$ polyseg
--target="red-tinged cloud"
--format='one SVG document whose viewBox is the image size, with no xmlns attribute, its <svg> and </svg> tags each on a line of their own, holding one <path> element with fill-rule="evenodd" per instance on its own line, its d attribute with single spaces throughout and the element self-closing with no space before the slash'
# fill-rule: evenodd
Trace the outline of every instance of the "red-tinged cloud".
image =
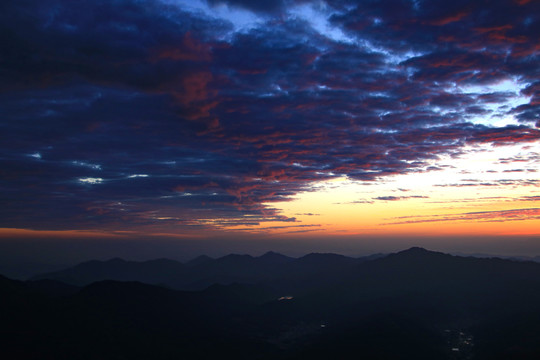
<svg viewBox="0 0 540 360">
<path fill-rule="evenodd" d="M 451 15 L 438 19 L 431 21 L 431 25 L 441 26 L 456 22 L 458 22 L 464 18 L 469 15 L 469 11 L 464 11 Z"/>
<path fill-rule="evenodd" d="M 160 61 L 178 61 L 207 62 L 211 61 L 211 49 L 209 45 L 201 42 L 193 37 L 192 33 L 188 31 L 184 36 L 181 43 L 172 46 L 160 48 L 156 48 L 153 55 L 151 55 L 151 60 L 155 62 Z"/>
</svg>

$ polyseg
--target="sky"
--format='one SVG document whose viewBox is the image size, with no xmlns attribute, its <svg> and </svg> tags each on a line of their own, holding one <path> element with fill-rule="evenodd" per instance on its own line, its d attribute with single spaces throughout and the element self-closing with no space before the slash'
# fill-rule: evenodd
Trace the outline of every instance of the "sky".
<svg viewBox="0 0 540 360">
<path fill-rule="evenodd" d="M 334 251 L 348 254 L 383 251 L 416 245 L 445 250 L 540 255 L 540 0 L 463 1 L 241 0 L 10 0 L 0 3 L 0 246 L 8 256 L 29 254 L 42 260 L 60 253 L 74 257 L 123 255 L 137 257 L 186 254 L 280 250 L 287 252 Z"/>
</svg>

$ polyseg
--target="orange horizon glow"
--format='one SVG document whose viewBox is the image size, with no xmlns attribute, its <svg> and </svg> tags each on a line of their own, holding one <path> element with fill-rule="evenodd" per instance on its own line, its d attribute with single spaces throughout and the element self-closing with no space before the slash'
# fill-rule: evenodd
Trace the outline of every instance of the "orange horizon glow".
<svg viewBox="0 0 540 360">
<path fill-rule="evenodd" d="M 527 163 L 527 173 L 514 171 L 515 164 L 500 164 L 499 159 L 504 156 L 518 156 L 523 150 L 540 152 L 540 144 L 534 144 L 525 146 L 483 147 L 472 155 L 458 159 L 440 159 L 438 165 L 444 166 L 443 170 L 392 176 L 376 181 L 368 182 L 356 181 L 343 177 L 313 184 L 313 190 L 297 194 L 291 201 L 264 204 L 288 219 L 295 218 L 295 222 L 285 221 L 261 222 L 257 225 L 228 225 L 212 226 L 212 221 L 203 229 L 177 230 L 173 223 L 166 226 L 153 225 L 134 227 L 129 230 L 120 228 L 53 230 L 0 228 L 0 238 L 48 237 L 67 238 L 138 237 L 150 236 L 191 239 L 234 234 L 305 237 L 310 236 L 381 236 L 388 237 L 421 236 L 540 236 L 540 182 L 535 177 L 540 169 L 534 161 Z"/>
</svg>

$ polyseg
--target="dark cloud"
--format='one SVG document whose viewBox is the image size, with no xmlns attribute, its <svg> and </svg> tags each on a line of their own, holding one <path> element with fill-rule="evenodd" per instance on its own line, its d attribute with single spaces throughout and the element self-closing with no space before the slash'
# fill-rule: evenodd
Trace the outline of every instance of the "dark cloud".
<svg viewBox="0 0 540 360">
<path fill-rule="evenodd" d="M 374 202 L 375 201 L 367 200 L 361 199 L 363 200 L 357 200 L 349 202 L 343 203 L 334 203 L 337 204 L 373 204 Z"/>
<path fill-rule="evenodd" d="M 430 198 L 427 196 L 416 195 L 413 195 L 409 196 L 381 196 L 372 198 L 375 200 L 384 201 L 394 201 L 405 200 L 413 198 Z"/>
<path fill-rule="evenodd" d="M 492 222 L 520 221 L 529 220 L 535 220 L 540 219 L 540 208 L 526 208 L 524 209 L 514 209 L 495 211 L 470 212 L 455 214 L 434 215 L 430 216 L 420 216 L 398 217 L 395 222 L 387 223 L 383 225 L 409 224 L 433 222 L 456 221 Z"/>
<path fill-rule="evenodd" d="M 289 16 L 289 7 L 308 2 L 286 1 L 209 1 L 210 7 L 220 4 L 247 9 L 260 18 L 258 24 L 236 31 L 235 19 L 218 18 L 216 14 L 156 1 L 103 1 L 27 0 L 0 4 L 0 76 L 2 205 L 0 226 L 42 229 L 131 228 L 135 226 L 206 229 L 299 220 L 282 216 L 272 203 L 291 200 L 299 192 L 312 191 L 314 182 L 341 176 L 370 183 L 391 175 L 441 170 L 435 162 L 443 155 L 463 155 L 465 145 L 487 144 L 500 145 L 539 142 L 539 51 L 537 35 L 540 31 L 538 2 L 499 1 L 487 6 L 467 1 L 438 2 L 388 1 L 328 1 L 322 16 L 329 16 L 327 26 L 340 33 L 324 33 L 308 19 Z M 488 186 L 537 184 L 534 179 L 484 183 L 470 182 L 442 186 Z M 501 126 L 487 125 L 503 116 L 515 116 L 519 124 Z M 492 90 L 501 80 L 510 81 L 517 89 Z M 529 102 L 512 105 L 518 93 Z M 386 201 L 412 197 L 375 198 Z"/>
<path fill-rule="evenodd" d="M 540 201 L 540 195 L 532 195 L 530 196 L 525 196 L 520 198 L 519 200 L 522 201 Z"/>
<path fill-rule="evenodd" d="M 238 7 L 257 12 L 266 13 L 275 13 L 282 9 L 284 5 L 284 0 L 268 0 L 264 1 L 242 0 L 206 0 L 209 4 L 214 6 L 224 4 L 234 7 Z"/>
<path fill-rule="evenodd" d="M 540 161 L 540 154 L 535 152 L 529 152 L 529 153 L 522 155 L 521 154 L 516 156 L 504 158 L 500 158 L 498 162 L 501 164 L 524 163 L 522 162 L 534 164 L 539 161 Z"/>
<path fill-rule="evenodd" d="M 536 186 L 540 186 L 540 180 L 536 179 L 500 179 L 492 181 L 483 181 L 472 179 L 463 180 L 459 183 L 443 184 L 437 184 L 433 186 L 440 187 L 477 187 L 493 187 L 510 186 L 515 187 Z"/>
</svg>

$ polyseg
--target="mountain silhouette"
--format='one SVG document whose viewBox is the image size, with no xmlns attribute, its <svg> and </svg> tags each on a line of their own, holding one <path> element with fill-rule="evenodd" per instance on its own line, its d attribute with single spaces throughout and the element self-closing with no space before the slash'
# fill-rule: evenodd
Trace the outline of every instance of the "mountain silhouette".
<svg viewBox="0 0 540 360">
<path fill-rule="evenodd" d="M 194 266 L 205 264 L 213 261 L 214 259 L 206 255 L 201 255 L 197 257 L 184 264 L 189 267 Z"/>
<path fill-rule="evenodd" d="M 73 276 L 81 274 L 105 277 L 109 271 L 116 277 L 136 277 L 158 281 L 183 278 L 185 283 L 206 279 L 247 279 L 254 282 L 215 283 L 197 291 L 178 290 L 136 281 L 102 280 L 80 287 L 49 280 L 16 281 L 1 276 L 0 338 L 3 342 L 0 352 L 2 358 L 33 359 L 113 359 L 120 358 L 143 359 L 195 358 L 280 359 L 366 358 L 375 359 L 539 359 L 540 352 L 540 263 L 455 256 L 418 248 L 412 248 L 383 257 L 355 259 L 334 254 L 310 254 L 296 260 L 273 252 L 260 256 L 231 255 L 216 259 L 203 258 L 189 265 L 166 260 L 146 262 L 129 262 L 119 259 L 102 262 L 87 262 L 62 273 Z"/>
<path fill-rule="evenodd" d="M 160 259 L 141 262 L 131 261 L 126 261 L 119 258 L 115 258 L 105 261 L 89 261 L 60 271 L 34 276 L 31 280 L 49 279 L 64 282 L 68 284 L 80 286 L 88 285 L 93 282 L 104 280 L 135 281 L 157 284 L 166 283 L 173 276 L 177 276 L 186 271 L 186 267 L 181 263 L 176 261 L 165 259 Z"/>
<path fill-rule="evenodd" d="M 105 261 L 89 261 L 60 271 L 42 274 L 33 277 L 32 280 L 38 280 L 47 279 L 60 281 L 71 285 L 82 286 L 98 281 L 106 280 L 129 281 L 137 281 L 152 284 L 158 284 L 181 290 L 201 290 L 213 284 L 229 284 L 236 283 L 253 284 L 286 276 L 290 274 L 303 275 L 316 274 L 326 271 L 333 271 L 338 268 L 342 269 L 353 265 L 361 260 L 334 254 L 310 254 L 298 259 L 293 258 L 273 252 L 269 252 L 257 257 L 246 255 L 231 254 L 220 258 L 213 259 L 207 256 L 200 256 L 184 264 L 173 260 L 162 259 L 142 262 L 128 261 L 117 258 Z"/>
</svg>

